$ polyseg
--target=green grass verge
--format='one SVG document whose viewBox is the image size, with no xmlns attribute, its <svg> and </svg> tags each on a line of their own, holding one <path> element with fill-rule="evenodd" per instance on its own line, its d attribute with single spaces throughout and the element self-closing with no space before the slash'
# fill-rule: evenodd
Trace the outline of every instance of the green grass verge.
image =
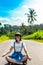
<svg viewBox="0 0 43 65">
<path fill-rule="evenodd" d="M 36 42 L 40 42 L 43 43 L 43 40 L 37 40 L 33 39 L 35 40 L 31 39 L 29 39 Z"/>
<path fill-rule="evenodd" d="M 24 36 L 23 35 L 22 39 L 27 40 L 33 40 L 34 41 L 43 43 L 43 30 L 38 30 L 38 31 L 30 35 Z"/>
<path fill-rule="evenodd" d="M 0 42 L 2 42 L 6 40 L 9 40 L 9 37 L 5 35 L 1 35 L 3 36 L 0 36 Z"/>
<path fill-rule="evenodd" d="M 38 30 L 38 31 L 30 35 L 24 36 L 21 38 L 26 39 L 37 39 L 35 40 L 39 39 L 37 40 L 43 40 L 43 30 Z"/>
</svg>

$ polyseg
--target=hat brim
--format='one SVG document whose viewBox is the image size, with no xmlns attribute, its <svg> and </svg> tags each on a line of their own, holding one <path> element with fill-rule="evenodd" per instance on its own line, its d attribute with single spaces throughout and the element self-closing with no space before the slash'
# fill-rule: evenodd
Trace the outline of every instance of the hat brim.
<svg viewBox="0 0 43 65">
<path fill-rule="evenodd" d="M 22 36 L 19 34 L 15 34 L 15 36 Z"/>
</svg>

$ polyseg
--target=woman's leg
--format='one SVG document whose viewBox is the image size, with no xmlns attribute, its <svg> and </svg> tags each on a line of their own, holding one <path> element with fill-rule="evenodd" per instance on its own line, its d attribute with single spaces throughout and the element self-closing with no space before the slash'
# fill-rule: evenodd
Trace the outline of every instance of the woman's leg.
<svg viewBox="0 0 43 65">
<path fill-rule="evenodd" d="M 26 61 L 28 58 L 26 54 L 21 61 Z"/>
<path fill-rule="evenodd" d="M 8 62 L 17 63 L 15 61 L 8 57 L 5 57 L 5 58 Z"/>
<path fill-rule="evenodd" d="M 10 58 L 9 57 L 5 57 L 5 59 L 9 62 L 18 64 L 22 64 L 22 62 L 16 62 Z"/>
</svg>

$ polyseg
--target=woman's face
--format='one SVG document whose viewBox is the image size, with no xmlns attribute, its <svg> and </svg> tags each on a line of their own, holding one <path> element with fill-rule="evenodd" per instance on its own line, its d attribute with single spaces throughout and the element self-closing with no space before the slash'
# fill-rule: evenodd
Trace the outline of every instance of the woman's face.
<svg viewBox="0 0 43 65">
<path fill-rule="evenodd" d="M 20 36 L 16 36 L 17 43 L 18 42 L 20 42 Z"/>
</svg>

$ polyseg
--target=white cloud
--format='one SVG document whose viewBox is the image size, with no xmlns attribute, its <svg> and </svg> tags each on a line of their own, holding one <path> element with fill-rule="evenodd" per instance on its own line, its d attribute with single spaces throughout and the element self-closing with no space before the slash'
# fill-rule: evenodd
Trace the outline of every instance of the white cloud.
<svg viewBox="0 0 43 65">
<path fill-rule="evenodd" d="M 13 25 L 21 25 L 21 23 L 25 23 L 26 26 L 27 23 L 27 21 L 26 23 L 27 19 L 23 17 L 24 18 L 20 17 L 13 18 L 13 16 L 10 20 L 10 24 Z M 26 19 L 26 20 L 25 21 L 25 19 Z"/>
<path fill-rule="evenodd" d="M 0 21 L 2 24 L 3 27 L 3 24 L 8 24 L 9 23 L 10 24 L 9 20 L 10 22 L 10 19 L 6 18 L 0 17 Z"/>
<path fill-rule="evenodd" d="M 9 21 L 9 19 L 7 18 L 0 17 L 0 21 L 5 20 Z"/>
</svg>

